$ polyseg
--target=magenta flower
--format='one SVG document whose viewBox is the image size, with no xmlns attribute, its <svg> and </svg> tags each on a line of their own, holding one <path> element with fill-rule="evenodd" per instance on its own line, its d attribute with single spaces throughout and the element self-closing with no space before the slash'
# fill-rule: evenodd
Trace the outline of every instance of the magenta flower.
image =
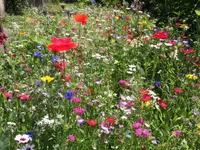
<svg viewBox="0 0 200 150">
<path fill-rule="evenodd" d="M 141 127 L 143 125 L 139 123 L 135 123 L 133 124 L 132 125 L 133 129 L 137 129 Z"/>
<path fill-rule="evenodd" d="M 79 115 L 83 115 L 85 112 L 86 111 L 85 108 L 74 108 L 73 110 L 75 114 Z"/>
<path fill-rule="evenodd" d="M 121 80 L 119 81 L 120 87 L 129 87 L 129 83 L 125 80 Z"/>
<path fill-rule="evenodd" d="M 26 72 L 29 72 L 33 69 L 30 68 L 26 68 Z"/>
<path fill-rule="evenodd" d="M 70 134 L 69 137 L 69 138 L 71 142 L 75 142 L 76 138 L 76 137 Z"/>
<path fill-rule="evenodd" d="M 143 129 L 142 128 L 138 128 L 137 130 L 136 128 L 136 136 L 138 137 L 142 137 L 143 133 Z"/>
<path fill-rule="evenodd" d="M 79 103 L 83 100 L 80 98 L 74 97 L 74 99 L 73 97 L 71 101 L 75 103 Z"/>
<path fill-rule="evenodd" d="M 138 118 L 138 122 L 143 125 L 145 122 L 146 121 L 141 118 Z"/>
<path fill-rule="evenodd" d="M 144 137 L 148 138 L 152 136 L 152 135 L 149 131 L 148 129 L 143 129 L 143 132 L 142 130 Z"/>
<path fill-rule="evenodd" d="M 180 130 L 175 130 L 177 131 L 173 131 L 172 134 L 175 136 L 182 136 L 182 134 Z"/>
</svg>

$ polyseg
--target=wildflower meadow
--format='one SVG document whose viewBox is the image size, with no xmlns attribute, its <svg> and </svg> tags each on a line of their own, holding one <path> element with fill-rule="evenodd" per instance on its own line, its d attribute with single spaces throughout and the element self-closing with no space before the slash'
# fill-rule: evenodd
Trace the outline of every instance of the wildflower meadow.
<svg viewBox="0 0 200 150">
<path fill-rule="evenodd" d="M 2 47 L 0 55 L 0 150 L 109 150 L 113 149 L 124 150 L 200 150 L 200 74 L 199 70 L 200 64 L 200 41 L 192 39 L 188 32 L 190 26 L 180 19 L 172 18 L 168 25 L 157 26 L 156 19 L 141 11 L 134 11 L 126 5 L 119 4 L 112 7 L 104 7 L 97 5 L 81 6 L 74 4 L 68 4 L 63 7 L 50 4 L 43 7 L 34 8 L 24 10 L 24 15 L 5 15 L 4 24 L 6 31 L 0 33 L 0 43 Z"/>
</svg>

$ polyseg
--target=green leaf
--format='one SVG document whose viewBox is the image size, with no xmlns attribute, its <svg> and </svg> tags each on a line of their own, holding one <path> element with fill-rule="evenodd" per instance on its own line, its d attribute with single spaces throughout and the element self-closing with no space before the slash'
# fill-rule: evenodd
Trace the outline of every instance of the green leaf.
<svg viewBox="0 0 200 150">
<path fill-rule="evenodd" d="M 195 10 L 195 12 L 199 17 L 200 15 L 200 10 Z"/>
</svg>

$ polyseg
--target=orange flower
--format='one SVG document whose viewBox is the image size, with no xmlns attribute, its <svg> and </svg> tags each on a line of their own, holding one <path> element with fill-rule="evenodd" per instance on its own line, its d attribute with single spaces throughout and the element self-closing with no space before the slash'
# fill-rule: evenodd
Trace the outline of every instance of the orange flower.
<svg viewBox="0 0 200 150">
<path fill-rule="evenodd" d="M 74 18 L 76 22 L 79 22 L 83 24 L 81 25 L 86 25 L 86 22 L 88 18 L 88 15 L 86 14 L 78 14 L 74 15 Z"/>
</svg>

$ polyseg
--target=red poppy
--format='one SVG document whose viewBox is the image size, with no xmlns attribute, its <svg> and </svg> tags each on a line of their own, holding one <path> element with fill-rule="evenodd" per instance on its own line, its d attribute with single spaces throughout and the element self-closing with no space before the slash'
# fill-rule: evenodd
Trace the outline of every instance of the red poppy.
<svg viewBox="0 0 200 150">
<path fill-rule="evenodd" d="M 99 123 L 97 121 L 93 120 L 88 120 L 87 123 L 91 126 L 95 126 Z"/>
<path fill-rule="evenodd" d="M 71 42 L 71 38 L 53 38 L 52 40 L 52 44 L 50 44 L 48 45 L 48 49 L 53 52 L 64 52 L 68 51 L 73 48 L 77 48 L 78 46 L 78 44 L 73 42 Z"/>
<path fill-rule="evenodd" d="M 166 32 L 162 31 L 158 31 L 154 34 L 154 38 L 161 39 L 167 39 L 168 38 L 168 34 Z"/>
<path fill-rule="evenodd" d="M 74 15 L 74 18 L 76 22 L 79 22 L 83 24 L 81 25 L 86 25 L 86 22 L 88 18 L 88 15 L 86 14 L 78 14 Z"/>
<path fill-rule="evenodd" d="M 158 103 L 162 108 L 167 108 L 167 106 L 168 108 L 167 103 L 165 103 L 161 98 L 160 100 L 159 98 Z"/>
<path fill-rule="evenodd" d="M 176 93 L 180 93 L 185 92 L 183 90 L 178 88 L 174 88 L 174 90 Z"/>
<path fill-rule="evenodd" d="M 117 121 L 113 118 L 107 118 L 107 120 L 106 118 L 107 122 L 111 124 L 116 122 Z"/>
</svg>

